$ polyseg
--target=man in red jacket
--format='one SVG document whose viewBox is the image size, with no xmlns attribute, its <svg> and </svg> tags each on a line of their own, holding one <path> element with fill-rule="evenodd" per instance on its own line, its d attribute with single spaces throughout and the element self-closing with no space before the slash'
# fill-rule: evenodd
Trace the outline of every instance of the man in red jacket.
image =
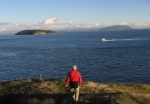
<svg viewBox="0 0 150 104">
<path fill-rule="evenodd" d="M 69 73 L 66 80 L 66 86 L 67 88 L 69 83 L 70 85 L 71 90 L 72 94 L 72 97 L 74 102 L 78 102 L 79 94 L 79 86 L 81 86 L 82 82 L 82 78 L 80 73 L 81 72 L 77 71 L 77 66 L 75 65 L 73 65 L 71 73 L 70 71 Z"/>
</svg>

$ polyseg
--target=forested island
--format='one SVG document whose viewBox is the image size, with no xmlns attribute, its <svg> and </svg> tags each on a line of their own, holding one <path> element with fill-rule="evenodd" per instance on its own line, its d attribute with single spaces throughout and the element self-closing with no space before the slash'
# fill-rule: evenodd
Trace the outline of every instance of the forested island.
<svg viewBox="0 0 150 104">
<path fill-rule="evenodd" d="M 56 32 L 49 30 L 38 30 L 34 29 L 36 30 L 24 30 L 20 31 L 14 35 L 38 35 L 47 34 L 51 34 L 56 33 Z"/>
</svg>

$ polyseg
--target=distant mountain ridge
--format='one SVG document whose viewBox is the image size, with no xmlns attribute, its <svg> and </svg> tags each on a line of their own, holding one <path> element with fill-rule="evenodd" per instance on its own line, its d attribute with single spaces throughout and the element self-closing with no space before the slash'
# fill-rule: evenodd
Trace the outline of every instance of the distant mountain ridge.
<svg viewBox="0 0 150 104">
<path fill-rule="evenodd" d="M 105 27 L 99 30 L 102 31 L 120 31 L 131 30 L 133 29 L 129 26 L 125 25 L 114 25 L 116 26 L 111 26 Z"/>
</svg>

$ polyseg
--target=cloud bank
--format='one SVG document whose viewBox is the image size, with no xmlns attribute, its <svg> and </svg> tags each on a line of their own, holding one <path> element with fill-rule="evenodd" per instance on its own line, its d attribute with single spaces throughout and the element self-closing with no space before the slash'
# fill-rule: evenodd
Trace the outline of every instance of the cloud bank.
<svg viewBox="0 0 150 104">
<path fill-rule="evenodd" d="M 106 25 L 103 25 L 99 23 L 95 23 L 83 24 L 75 22 L 65 18 L 49 18 L 47 19 L 46 19 L 38 23 L 33 24 L 29 22 L 26 23 L 26 22 L 19 23 L 15 22 L 17 23 L 11 22 L 0 22 L 0 34 L 5 33 L 11 33 L 11 34 L 21 30 L 30 29 L 45 29 L 57 31 L 74 31 L 88 29 L 94 29 L 92 28 L 96 29 L 101 28 L 108 25 L 104 24 Z M 143 22 L 133 23 L 129 23 L 125 21 L 125 22 L 120 23 L 120 25 L 128 25 L 132 27 L 133 28 L 141 29 L 144 28 L 149 28 L 150 26 L 150 22 Z M 116 25 L 118 24 L 113 24 Z"/>
<path fill-rule="evenodd" d="M 36 25 L 34 26 L 39 29 L 41 28 L 44 29 L 62 30 L 67 30 L 78 29 L 81 28 L 79 29 L 92 28 L 99 28 L 101 25 L 99 23 L 91 24 L 80 24 L 75 22 L 68 19 L 62 18 L 51 18 L 47 19 Z"/>
<path fill-rule="evenodd" d="M 80 29 L 88 29 L 95 28 L 99 28 L 102 26 L 98 23 L 90 24 L 83 24 L 77 23 L 68 19 L 62 18 L 49 18 L 47 19 L 46 19 L 40 22 L 35 24 L 25 23 L 18 23 L 4 22 L 0 22 L 0 33 L 5 33 L 5 32 L 9 33 L 16 32 L 21 30 L 30 29 L 45 29 L 59 31 L 70 31 Z"/>
</svg>

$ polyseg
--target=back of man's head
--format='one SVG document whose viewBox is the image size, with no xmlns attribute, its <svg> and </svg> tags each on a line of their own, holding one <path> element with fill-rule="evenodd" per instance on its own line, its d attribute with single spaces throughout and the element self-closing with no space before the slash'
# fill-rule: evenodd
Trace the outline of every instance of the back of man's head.
<svg viewBox="0 0 150 104">
<path fill-rule="evenodd" d="M 73 70 L 77 70 L 77 66 L 75 65 L 73 65 L 72 68 Z"/>
</svg>

